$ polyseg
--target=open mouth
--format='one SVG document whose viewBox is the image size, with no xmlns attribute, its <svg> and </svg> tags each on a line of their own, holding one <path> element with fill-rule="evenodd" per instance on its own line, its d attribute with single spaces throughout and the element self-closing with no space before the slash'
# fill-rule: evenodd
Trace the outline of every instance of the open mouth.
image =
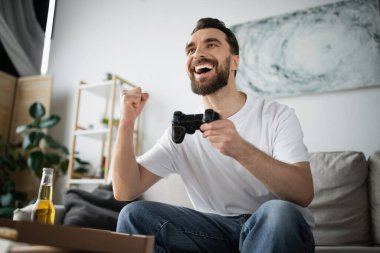
<svg viewBox="0 0 380 253">
<path fill-rule="evenodd" d="M 202 63 L 204 64 L 200 64 L 196 66 L 195 65 L 194 71 L 195 73 L 200 75 L 201 74 L 207 73 L 207 72 L 211 71 L 214 67 L 214 65 L 209 63 Z"/>
</svg>

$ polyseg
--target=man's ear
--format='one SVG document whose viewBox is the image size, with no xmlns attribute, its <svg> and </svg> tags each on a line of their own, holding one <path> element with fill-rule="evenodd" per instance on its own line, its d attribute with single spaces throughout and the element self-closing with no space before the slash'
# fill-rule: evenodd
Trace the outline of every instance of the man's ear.
<svg viewBox="0 0 380 253">
<path fill-rule="evenodd" d="M 240 58 L 239 55 L 232 55 L 232 59 L 231 70 L 237 71 L 239 63 Z"/>
</svg>

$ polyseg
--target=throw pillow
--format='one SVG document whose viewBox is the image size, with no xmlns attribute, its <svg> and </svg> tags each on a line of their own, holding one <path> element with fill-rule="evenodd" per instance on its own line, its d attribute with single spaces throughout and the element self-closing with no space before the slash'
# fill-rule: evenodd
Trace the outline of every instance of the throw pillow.
<svg viewBox="0 0 380 253">
<path fill-rule="evenodd" d="M 309 208 L 315 219 L 316 225 L 313 231 L 315 239 L 316 245 L 367 245 L 371 243 L 367 184 L 368 168 L 366 159 L 363 153 L 359 152 L 351 152 L 326 152 L 312 153 L 310 159 L 312 173 L 314 186 L 314 198 Z"/>
</svg>

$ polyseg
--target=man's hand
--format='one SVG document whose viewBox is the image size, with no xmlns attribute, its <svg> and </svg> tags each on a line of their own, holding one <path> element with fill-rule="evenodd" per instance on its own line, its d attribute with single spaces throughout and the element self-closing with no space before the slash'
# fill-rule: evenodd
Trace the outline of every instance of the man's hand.
<svg viewBox="0 0 380 253">
<path fill-rule="evenodd" d="M 148 93 L 142 93 L 141 88 L 140 87 L 130 90 L 122 90 L 120 95 L 121 101 L 121 121 L 125 123 L 133 123 L 139 115 L 141 112 L 143 108 L 149 97 Z"/>
<path fill-rule="evenodd" d="M 208 139 L 212 145 L 219 150 L 222 154 L 233 157 L 239 152 L 238 149 L 241 145 L 245 143 L 245 142 L 238 133 L 234 125 L 230 120 L 226 119 L 221 120 L 213 121 L 214 122 L 202 124 L 200 128 L 203 132 L 203 137 Z"/>
<path fill-rule="evenodd" d="M 288 164 L 277 160 L 269 156 L 246 141 L 239 135 L 233 123 L 226 119 L 203 124 L 200 129 L 203 131 L 203 136 L 209 140 L 213 147 L 217 148 L 222 153 L 233 158 L 237 161 L 249 171 L 269 189 L 278 198 L 290 201 L 304 207 L 309 205 L 313 198 L 313 184 L 310 170 L 310 166 L 308 162 L 302 162 L 294 164 Z"/>
</svg>

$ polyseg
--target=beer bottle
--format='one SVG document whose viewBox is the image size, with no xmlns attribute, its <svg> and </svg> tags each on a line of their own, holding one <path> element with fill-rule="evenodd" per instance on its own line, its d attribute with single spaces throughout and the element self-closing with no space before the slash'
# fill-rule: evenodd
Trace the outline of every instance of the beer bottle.
<svg viewBox="0 0 380 253">
<path fill-rule="evenodd" d="M 37 200 L 32 210 L 32 215 L 31 219 L 34 221 L 43 223 L 48 224 L 54 224 L 55 214 L 55 209 L 52 201 L 53 191 L 53 179 L 54 169 L 50 168 L 44 168 L 42 176 Z"/>
</svg>

